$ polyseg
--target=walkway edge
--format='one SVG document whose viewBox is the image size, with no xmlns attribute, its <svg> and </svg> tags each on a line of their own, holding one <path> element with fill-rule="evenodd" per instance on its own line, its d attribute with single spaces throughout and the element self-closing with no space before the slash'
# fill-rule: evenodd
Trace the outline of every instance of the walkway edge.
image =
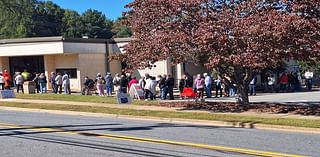
<svg viewBox="0 0 320 157">
<path fill-rule="evenodd" d="M 154 121 L 158 121 L 170 123 L 190 124 L 203 125 L 217 126 L 228 127 L 240 128 L 257 129 L 266 130 L 281 131 L 290 132 L 305 133 L 320 134 L 320 128 L 308 128 L 304 127 L 284 126 L 279 125 L 257 124 L 250 123 L 230 122 L 217 121 L 199 120 L 188 119 L 172 118 L 163 118 L 157 117 L 141 116 L 119 115 L 115 114 L 93 113 L 87 112 L 65 111 L 57 110 L 35 109 L 24 108 L 12 107 L 8 107 L 0 106 L 0 109 L 3 110 L 11 111 L 32 112 L 44 113 L 57 114 L 69 115 L 80 116 L 105 117 L 121 118 L 126 119 L 137 120 Z"/>
</svg>

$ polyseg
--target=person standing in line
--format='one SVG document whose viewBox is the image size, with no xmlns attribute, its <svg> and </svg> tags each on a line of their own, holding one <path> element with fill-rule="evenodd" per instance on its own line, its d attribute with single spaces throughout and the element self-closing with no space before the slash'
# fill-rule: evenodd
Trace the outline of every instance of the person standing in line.
<svg viewBox="0 0 320 157">
<path fill-rule="evenodd" d="M 220 76 L 218 76 L 216 80 L 213 82 L 215 82 L 216 96 L 215 96 L 217 99 L 218 95 L 218 91 L 220 91 L 220 97 L 222 97 L 222 82 Z"/>
<path fill-rule="evenodd" d="M 107 75 L 105 77 L 106 90 L 107 96 L 112 96 L 113 82 L 113 78 L 110 72 L 107 72 Z"/>
<path fill-rule="evenodd" d="M 267 79 L 268 81 L 268 88 L 269 92 L 274 92 L 275 80 L 276 82 L 274 75 L 272 74 L 270 74 Z"/>
<path fill-rule="evenodd" d="M 150 76 L 146 79 L 146 82 L 144 88 L 144 92 L 145 96 L 144 94 L 145 100 L 148 100 L 150 98 L 152 101 L 154 97 L 153 95 L 152 88 L 152 80 Z"/>
<path fill-rule="evenodd" d="M 60 72 L 58 72 L 56 78 L 55 77 L 56 89 L 56 93 L 57 93 L 61 94 L 62 92 L 62 87 L 63 81 L 62 80 L 62 76 Z"/>
<path fill-rule="evenodd" d="M 19 93 L 20 88 L 23 94 L 24 92 L 23 85 L 24 81 L 23 77 L 20 73 L 20 71 L 17 76 L 15 78 L 16 83 L 17 87 L 17 93 Z"/>
<path fill-rule="evenodd" d="M 288 77 L 286 73 L 287 72 L 283 72 L 279 80 L 280 86 L 280 91 L 283 92 L 287 92 L 288 84 Z"/>
<path fill-rule="evenodd" d="M 308 91 L 312 91 L 312 86 L 313 72 L 312 72 L 308 69 L 305 73 L 304 75 L 305 79 L 305 84 L 308 90 Z"/>
<path fill-rule="evenodd" d="M 169 100 L 174 100 L 173 90 L 174 86 L 175 79 L 174 79 L 170 73 L 169 75 L 168 73 L 167 78 L 165 82 L 167 87 L 167 92 L 169 95 Z M 166 92 L 165 95 L 166 97 Z"/>
<path fill-rule="evenodd" d="M 35 83 L 37 93 L 41 92 L 40 91 L 39 77 L 39 74 L 36 73 L 34 74 L 35 76 L 32 81 Z"/>
<path fill-rule="evenodd" d="M 151 77 L 151 81 L 152 79 L 151 84 L 151 90 L 149 91 L 151 91 L 153 96 L 153 100 L 156 100 L 156 87 L 158 83 L 156 80 L 156 77 Z"/>
<path fill-rule="evenodd" d="M 179 81 L 179 85 L 178 86 L 180 94 L 181 93 L 183 93 L 183 89 L 185 88 L 185 75 L 183 75 Z"/>
<path fill-rule="evenodd" d="M 166 98 L 167 88 L 166 81 L 166 77 L 168 76 L 164 75 L 162 76 L 160 75 L 158 76 L 159 80 L 160 95 L 160 99 L 163 100 L 167 99 Z"/>
<path fill-rule="evenodd" d="M 122 75 L 120 81 L 120 91 L 123 93 L 127 93 L 128 83 L 129 83 L 128 80 L 125 75 Z"/>
<path fill-rule="evenodd" d="M 0 84 L 1 90 L 4 90 L 5 81 L 3 76 L 1 71 L 0 76 Z"/>
<path fill-rule="evenodd" d="M 44 73 L 41 73 L 39 77 L 40 91 L 42 94 L 47 93 L 47 78 Z"/>
<path fill-rule="evenodd" d="M 117 73 L 113 79 L 113 81 L 114 89 L 116 93 L 120 93 L 120 81 L 121 79 L 119 74 Z"/>
<path fill-rule="evenodd" d="M 99 73 L 98 73 L 95 81 L 96 83 L 96 87 L 98 91 L 98 95 L 100 96 L 104 96 L 104 81 L 105 81 L 101 74 Z"/>
<path fill-rule="evenodd" d="M 24 72 L 21 73 L 22 77 L 23 77 L 24 81 L 30 81 L 31 79 L 31 73 L 28 72 L 27 69 L 24 69 Z"/>
<path fill-rule="evenodd" d="M 55 72 L 51 72 L 50 74 L 50 78 L 49 81 L 51 85 L 52 91 L 52 93 L 57 93 L 57 88 L 55 79 L 56 77 L 56 73 Z"/>
<path fill-rule="evenodd" d="M 250 91 L 250 95 L 256 95 L 256 87 L 257 79 L 255 75 L 251 81 L 250 80 L 249 87 Z"/>
<path fill-rule="evenodd" d="M 130 81 L 129 80 L 128 87 L 129 91 L 131 87 L 133 84 L 138 84 L 139 82 L 135 76 L 134 75 Z"/>
<path fill-rule="evenodd" d="M 205 89 L 207 97 L 207 98 L 211 98 L 212 96 L 212 90 L 211 92 L 212 86 L 212 80 L 211 76 L 206 73 L 204 73 L 205 81 Z"/>
<path fill-rule="evenodd" d="M 197 92 L 197 96 L 199 99 L 203 99 L 204 93 L 205 84 L 205 80 L 204 80 L 202 76 L 201 78 L 201 74 L 198 74 L 196 80 L 195 79 L 195 84 Z"/>
<path fill-rule="evenodd" d="M 68 74 L 67 73 L 66 71 L 65 73 L 62 77 L 64 92 L 66 94 L 71 94 L 70 83 L 70 79 Z"/>
<path fill-rule="evenodd" d="M 8 71 L 5 69 L 3 73 L 3 75 L 5 82 L 4 88 L 7 89 L 9 89 L 10 91 L 11 85 L 11 77 Z"/>
</svg>

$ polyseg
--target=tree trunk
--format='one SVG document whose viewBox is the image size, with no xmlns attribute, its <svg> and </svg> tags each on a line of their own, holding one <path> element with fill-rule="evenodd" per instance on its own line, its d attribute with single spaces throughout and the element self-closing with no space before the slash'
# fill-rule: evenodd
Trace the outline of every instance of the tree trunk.
<svg viewBox="0 0 320 157">
<path fill-rule="evenodd" d="M 243 105 L 249 105 L 249 99 L 248 95 L 249 89 L 248 85 L 245 85 L 241 84 L 236 86 L 239 88 L 237 89 L 239 94 L 240 94 L 240 96 L 238 100 L 238 104 L 239 103 Z"/>
</svg>

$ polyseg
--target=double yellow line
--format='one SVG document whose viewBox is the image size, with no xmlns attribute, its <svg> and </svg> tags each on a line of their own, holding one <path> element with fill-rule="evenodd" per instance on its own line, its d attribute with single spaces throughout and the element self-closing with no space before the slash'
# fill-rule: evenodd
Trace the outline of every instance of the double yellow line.
<svg viewBox="0 0 320 157">
<path fill-rule="evenodd" d="M 106 134 L 90 133 L 73 131 L 55 128 L 36 127 L 32 126 L 17 125 L 5 123 L 0 123 L 0 128 L 6 128 L 19 129 L 37 131 L 42 131 L 46 133 L 50 133 L 71 134 L 87 136 L 92 136 L 96 137 L 112 139 L 121 140 L 150 143 L 157 144 L 165 144 L 172 145 L 185 146 L 206 149 L 227 152 L 238 153 L 242 154 L 258 156 L 267 157 L 306 157 L 300 155 L 271 152 L 262 151 L 250 149 L 221 146 L 202 144 L 193 143 L 189 142 L 183 142 L 168 140 L 164 140 L 148 138 L 144 138 L 129 136 L 125 136 L 110 134 Z"/>
</svg>

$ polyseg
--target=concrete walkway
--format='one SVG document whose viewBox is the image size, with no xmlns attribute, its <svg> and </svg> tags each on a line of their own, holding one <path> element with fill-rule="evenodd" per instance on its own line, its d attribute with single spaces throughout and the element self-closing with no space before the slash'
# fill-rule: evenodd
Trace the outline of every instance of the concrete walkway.
<svg viewBox="0 0 320 157">
<path fill-rule="evenodd" d="M 207 113 L 213 113 L 208 111 L 188 110 L 183 110 L 183 108 L 173 107 L 152 106 L 135 105 L 113 104 L 100 103 L 80 102 L 65 101 L 53 100 L 44 100 L 24 99 L 0 99 L 0 102 L 8 102 L 27 103 L 44 104 L 71 105 L 90 106 L 105 107 L 121 109 L 145 110 L 154 111 L 167 111 L 176 112 Z M 248 112 L 244 112 L 240 113 L 214 113 L 217 114 L 232 115 L 253 116 L 268 118 L 289 118 L 308 119 L 313 119 L 320 120 L 320 116 L 305 116 L 301 115 L 285 114 L 276 114 Z"/>
<path fill-rule="evenodd" d="M 295 102 L 304 103 L 319 103 L 320 105 L 320 91 L 316 91 L 312 92 L 308 92 L 288 93 L 259 93 L 255 96 L 249 96 L 250 103 L 251 102 L 256 102 L 254 103 L 260 102 L 264 102 L 283 103 Z M 236 102 L 236 97 L 223 97 L 221 98 L 214 98 L 206 99 L 206 101 L 215 102 Z"/>
</svg>

